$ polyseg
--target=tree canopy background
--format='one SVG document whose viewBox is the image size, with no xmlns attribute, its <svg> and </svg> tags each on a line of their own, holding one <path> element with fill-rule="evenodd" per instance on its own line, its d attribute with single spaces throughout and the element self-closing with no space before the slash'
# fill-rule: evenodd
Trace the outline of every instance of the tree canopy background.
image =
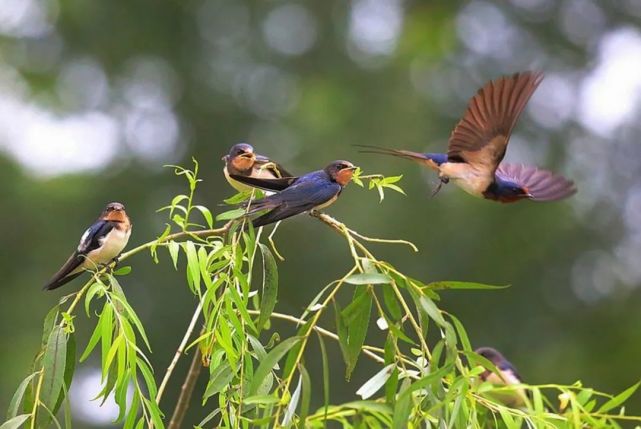
<svg viewBox="0 0 641 429">
<path fill-rule="evenodd" d="M 79 282 L 48 294 L 40 288 L 74 248 L 82 232 L 109 200 L 123 201 L 135 225 L 130 246 L 152 239 L 164 229 L 164 215 L 155 213 L 182 185 L 163 164 L 188 164 L 192 155 L 200 161 L 203 182 L 196 200 L 213 208 L 234 191 L 224 182 L 221 157 L 233 143 L 247 141 L 298 174 L 320 168 L 333 159 L 348 159 L 370 173 L 402 174 L 407 197 L 389 193 L 382 205 L 373 194 L 349 187 L 330 213 L 360 232 L 412 240 L 421 249 L 418 254 L 382 247 L 379 254 L 414 277 L 429 280 L 464 280 L 513 285 L 502 292 L 448 293 L 442 306 L 462 319 L 475 346 L 488 345 L 501 349 L 529 383 L 583 383 L 605 391 L 618 392 L 639 379 L 641 280 L 641 147 L 637 141 L 641 120 L 641 3 L 635 1 L 533 0 L 450 2 L 383 0 L 312 2 L 213 0 L 175 2 L 142 0 L 79 1 L 23 0 L 5 3 L 0 10 L 0 169 L 3 298 L 0 302 L 0 408 L 4 410 L 39 346 L 42 320 L 48 308 Z M 472 199 L 450 185 L 434 199 L 428 197 L 437 179 L 409 162 L 357 153 L 353 143 L 432 151 L 444 150 L 450 132 L 470 96 L 488 79 L 526 69 L 542 69 L 547 75 L 517 127 L 506 157 L 511 161 L 529 161 L 574 178 L 580 193 L 564 203 L 503 205 Z M 281 284 L 278 309 L 295 314 L 346 265 L 343 241 L 314 219 L 302 216 L 283 223 L 276 240 L 286 261 L 279 265 Z M 125 291 L 147 327 L 155 370 L 164 371 L 193 312 L 193 297 L 182 288 L 183 275 L 140 254 Z M 92 425 L 111 421 L 106 407 L 100 414 L 89 400 L 96 393 L 97 375 L 90 361 L 82 366 L 76 389 L 75 421 Z M 332 392 L 339 401 L 355 397 L 355 391 L 376 367 L 362 361 L 346 390 Z M 321 363 L 308 362 L 310 373 Z"/>
</svg>

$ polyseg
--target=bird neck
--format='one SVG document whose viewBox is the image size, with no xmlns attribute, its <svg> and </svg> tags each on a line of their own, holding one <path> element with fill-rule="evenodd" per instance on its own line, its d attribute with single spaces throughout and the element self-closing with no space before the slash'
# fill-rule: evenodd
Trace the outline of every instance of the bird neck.
<svg viewBox="0 0 641 429">
<path fill-rule="evenodd" d="M 446 162 L 448 162 L 448 155 L 444 153 L 425 153 L 425 157 L 432 161 L 433 162 L 438 166 Z"/>
</svg>

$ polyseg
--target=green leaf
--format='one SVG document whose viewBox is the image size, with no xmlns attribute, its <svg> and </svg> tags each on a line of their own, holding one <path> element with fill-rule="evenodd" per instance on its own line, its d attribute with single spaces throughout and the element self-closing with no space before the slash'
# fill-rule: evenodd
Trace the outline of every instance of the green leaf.
<svg viewBox="0 0 641 429">
<path fill-rule="evenodd" d="M 255 394 L 262 383 L 263 379 L 267 376 L 276 365 L 281 358 L 295 345 L 300 342 L 300 337 L 292 337 L 286 339 L 272 349 L 262 361 L 254 374 L 254 376 L 251 381 L 249 391 L 251 396 Z"/>
<path fill-rule="evenodd" d="M 299 416 L 299 423 L 298 428 L 303 429 L 306 427 L 305 424 L 309 411 L 310 404 L 311 400 L 311 393 L 312 389 L 311 380 L 308 372 L 302 363 L 300 366 L 300 370 L 302 378 L 302 391 L 301 404 Z"/>
<path fill-rule="evenodd" d="M 67 339 L 66 350 L 66 357 L 63 381 L 64 381 L 63 388 L 61 392 L 54 408 L 52 411 L 57 412 L 71 386 L 75 370 L 76 360 L 76 341 L 74 333 L 70 333 Z"/>
<path fill-rule="evenodd" d="M 392 280 L 387 275 L 380 273 L 361 273 L 357 274 L 354 274 L 346 278 L 344 282 L 355 285 L 362 285 L 389 284 Z"/>
<path fill-rule="evenodd" d="M 209 228 L 213 228 L 213 226 L 214 220 L 210 210 L 206 207 L 201 205 L 195 205 L 192 207 L 198 210 L 199 210 L 205 219 Z"/>
<path fill-rule="evenodd" d="M 394 406 L 392 426 L 393 429 L 404 429 L 408 427 L 408 420 L 411 409 L 411 395 L 407 394 L 402 394 L 408 391 L 411 382 L 409 378 L 403 381 L 400 391 L 400 395 Z"/>
<path fill-rule="evenodd" d="M 318 334 L 319 343 L 321 351 L 322 364 L 323 370 L 323 394 L 324 414 L 326 420 L 329 405 L 330 397 L 330 378 L 329 362 L 328 358 L 325 344 L 322 335 Z"/>
<path fill-rule="evenodd" d="M 223 200 L 226 204 L 231 205 L 235 205 L 247 200 L 251 197 L 252 193 L 252 191 L 244 191 L 246 192 L 241 192 L 236 194 L 231 197 L 224 200 Z"/>
<path fill-rule="evenodd" d="M 200 284 L 200 269 L 199 260 L 197 252 L 195 245 L 193 241 L 187 241 L 183 244 L 187 258 L 188 270 L 188 280 L 191 290 L 195 293 L 199 290 Z"/>
<path fill-rule="evenodd" d="M 49 337 L 45 351 L 42 364 L 44 373 L 40 393 L 40 400 L 54 415 L 57 411 L 55 408 L 57 402 L 64 382 L 67 346 L 67 338 L 62 328 L 58 324 L 52 331 Z"/>
<path fill-rule="evenodd" d="M 180 244 L 174 241 L 172 241 L 168 243 L 167 247 L 175 269 L 177 269 L 177 265 L 178 259 L 179 254 Z"/>
<path fill-rule="evenodd" d="M 241 208 L 237 208 L 237 209 L 230 210 L 222 213 L 216 216 L 216 221 L 222 221 L 236 219 L 243 216 L 245 214 L 245 210 Z"/>
<path fill-rule="evenodd" d="M 228 386 L 234 376 L 234 372 L 228 363 L 223 363 L 214 369 L 211 374 L 206 390 L 203 396 L 203 405 L 209 397 L 221 392 L 224 388 Z"/>
<path fill-rule="evenodd" d="M 4 423 L 0 426 L 0 429 L 16 429 L 20 427 L 30 418 L 30 414 L 23 414 L 12 418 Z"/>
<path fill-rule="evenodd" d="M 363 285 L 357 286 L 351 303 L 341 311 L 339 316 L 343 329 L 338 329 L 339 338 L 346 365 L 346 377 L 349 381 L 352 372 L 355 367 L 363 346 L 369 325 L 372 301 L 368 286 Z"/>
<path fill-rule="evenodd" d="M 30 381 L 36 376 L 40 374 L 37 372 L 30 375 L 23 380 L 18 387 L 11 400 L 10 403 L 7 414 L 7 421 L 17 416 L 22 401 L 26 390 Z"/>
<path fill-rule="evenodd" d="M 472 282 L 452 281 L 441 281 L 437 282 L 432 282 L 424 287 L 431 290 L 445 290 L 449 289 L 470 290 L 498 290 L 508 288 L 511 286 L 509 285 L 491 285 L 479 283 Z"/>
<path fill-rule="evenodd" d="M 113 272 L 114 275 L 123 276 L 127 275 L 132 271 L 132 267 L 130 266 L 122 266 Z"/>
<path fill-rule="evenodd" d="M 56 323 L 59 312 L 59 304 L 51 309 L 47 314 L 44 321 L 43 332 L 41 346 L 43 349 L 47 343 L 51 333 Z"/>
<path fill-rule="evenodd" d="M 424 296 L 419 296 L 419 303 L 423 311 L 425 311 L 429 317 L 442 327 L 446 326 L 447 323 L 443 317 L 441 312 L 436 305 L 432 300 Z"/>
<path fill-rule="evenodd" d="M 266 245 L 259 243 L 260 249 L 263 256 L 263 292 L 261 296 L 260 311 L 259 318 L 256 327 L 259 332 L 260 332 L 269 320 L 277 302 L 278 288 L 278 273 L 276 261 L 272 253 Z"/>
<path fill-rule="evenodd" d="M 102 283 L 98 282 L 96 282 L 91 285 L 86 294 L 85 299 L 85 310 L 88 318 L 89 316 L 90 318 L 90 305 L 92 300 L 94 296 L 100 292 L 104 291 L 104 287 Z"/>
<path fill-rule="evenodd" d="M 597 413 L 604 413 L 609 411 L 617 407 L 625 402 L 631 395 L 635 393 L 641 383 L 640 381 L 622 392 L 618 395 L 614 397 L 609 400 L 598 409 Z"/>
</svg>

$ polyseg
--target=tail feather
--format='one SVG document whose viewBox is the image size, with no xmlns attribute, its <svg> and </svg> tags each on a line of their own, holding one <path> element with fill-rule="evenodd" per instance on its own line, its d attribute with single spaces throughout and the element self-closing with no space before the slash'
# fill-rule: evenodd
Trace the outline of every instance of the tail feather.
<svg viewBox="0 0 641 429">
<path fill-rule="evenodd" d="M 370 153 L 379 154 L 398 157 L 411 160 L 425 165 L 438 172 L 438 165 L 446 160 L 438 160 L 434 159 L 427 154 L 404 150 L 400 150 L 368 145 L 353 145 L 362 149 L 358 152 L 365 153 Z"/>
</svg>

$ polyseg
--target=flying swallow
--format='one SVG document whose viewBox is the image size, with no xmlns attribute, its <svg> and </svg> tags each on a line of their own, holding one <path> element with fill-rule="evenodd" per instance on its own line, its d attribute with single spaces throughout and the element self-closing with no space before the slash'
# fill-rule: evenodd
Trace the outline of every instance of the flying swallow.
<svg viewBox="0 0 641 429">
<path fill-rule="evenodd" d="M 246 143 L 240 143 L 231 147 L 230 152 L 221 159 L 225 162 L 224 173 L 225 177 L 231 186 L 240 192 L 250 191 L 252 187 L 232 178 L 232 175 L 237 176 L 258 178 L 261 179 L 276 179 L 284 177 L 289 177 L 293 176 L 281 166 L 268 158 L 264 156 L 256 154 L 252 146 Z"/>
<path fill-rule="evenodd" d="M 474 352 L 482 356 L 494 364 L 498 370 L 498 374 L 488 369 L 480 374 L 480 379 L 484 382 L 488 382 L 495 385 L 502 386 L 506 386 L 519 385 L 523 383 L 521 378 L 516 369 L 500 352 L 493 348 L 489 347 L 479 347 Z M 495 397 L 506 405 L 512 407 L 521 407 L 525 405 L 525 399 L 527 395 L 524 389 L 517 388 L 512 391 L 494 392 Z"/>
<path fill-rule="evenodd" d="M 543 79 L 543 74 L 536 72 L 522 72 L 487 83 L 470 99 L 467 109 L 450 136 L 447 153 L 422 153 L 360 145 L 365 148 L 364 152 L 376 153 L 405 158 L 418 162 L 438 172 L 441 182 L 434 193 L 438 192 L 442 184 L 451 180 L 469 194 L 491 200 L 506 203 L 527 199 L 535 201 L 550 201 L 563 199 L 575 193 L 576 189 L 574 183 L 563 177 L 533 166 L 517 164 L 502 163 L 513 128 L 531 96 Z"/>
<path fill-rule="evenodd" d="M 77 248 L 61 268 L 44 287 L 45 290 L 53 290 L 65 284 L 80 275 L 83 271 L 93 269 L 102 264 L 108 264 L 120 254 L 126 245 L 131 233 L 132 225 L 127 215 L 123 203 L 113 202 L 108 204 L 98 219 L 83 233 Z"/>
<path fill-rule="evenodd" d="M 312 209 L 322 209 L 332 204 L 338 197 L 346 185 L 351 181 L 353 173 L 356 168 L 353 164 L 347 161 L 334 161 L 322 170 L 315 171 L 299 177 L 286 177 L 275 179 L 263 179 L 243 176 L 231 175 L 232 178 L 250 186 L 277 192 L 264 198 L 243 203 L 243 207 L 247 208 L 247 216 L 265 210 L 269 211 L 253 220 L 253 226 L 258 227 L 279 221 Z"/>
</svg>

